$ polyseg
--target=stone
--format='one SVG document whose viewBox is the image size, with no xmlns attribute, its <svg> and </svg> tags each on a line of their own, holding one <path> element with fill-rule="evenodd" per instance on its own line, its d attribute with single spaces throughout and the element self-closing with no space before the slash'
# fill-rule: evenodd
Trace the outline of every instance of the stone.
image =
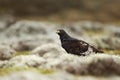
<svg viewBox="0 0 120 80">
<path fill-rule="evenodd" d="M 0 49 L 0 60 L 7 60 L 13 57 L 13 55 L 17 52 L 15 50 L 7 46 L 2 46 L 1 44 Z"/>
</svg>

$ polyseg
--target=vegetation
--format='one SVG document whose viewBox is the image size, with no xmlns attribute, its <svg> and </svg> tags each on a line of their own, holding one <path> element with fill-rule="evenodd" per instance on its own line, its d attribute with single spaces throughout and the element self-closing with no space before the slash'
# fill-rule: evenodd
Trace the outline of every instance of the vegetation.
<svg viewBox="0 0 120 80">
<path fill-rule="evenodd" d="M 10 67 L 8 68 L 0 68 L 0 76 L 2 76 L 12 73 L 20 71 L 32 71 L 37 72 L 43 74 L 51 74 L 55 72 L 54 70 L 48 69 L 44 69 L 31 67 Z"/>
<path fill-rule="evenodd" d="M 120 9 L 119 11 L 120 4 L 119 6 L 120 1 L 118 0 L 99 0 L 101 1 L 95 0 L 56 0 L 58 1 L 54 0 L 22 0 L 1 0 L 0 3 L 0 13 L 4 14 L 5 13 L 11 14 L 20 17 L 31 17 L 32 15 L 32 19 L 34 17 L 38 17 L 38 16 L 43 18 L 44 19 L 46 18 L 52 20 L 52 19 L 67 20 L 85 20 L 105 21 L 111 21 L 111 22 L 115 21 L 119 21 L 120 17 Z"/>
</svg>

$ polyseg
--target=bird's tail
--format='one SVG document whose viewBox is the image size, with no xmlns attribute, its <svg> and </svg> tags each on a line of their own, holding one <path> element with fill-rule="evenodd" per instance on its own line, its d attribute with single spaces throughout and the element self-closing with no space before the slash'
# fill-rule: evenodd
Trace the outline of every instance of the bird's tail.
<svg viewBox="0 0 120 80">
<path fill-rule="evenodd" d="M 103 51 L 96 48 L 92 46 L 91 47 L 93 50 L 93 52 L 98 53 L 105 53 Z"/>
</svg>

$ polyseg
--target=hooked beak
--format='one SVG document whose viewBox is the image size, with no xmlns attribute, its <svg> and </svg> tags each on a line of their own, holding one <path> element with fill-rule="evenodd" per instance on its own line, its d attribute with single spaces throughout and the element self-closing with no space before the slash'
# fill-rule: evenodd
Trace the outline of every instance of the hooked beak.
<svg viewBox="0 0 120 80">
<path fill-rule="evenodd" d="M 57 30 L 56 33 L 59 34 L 60 32 L 61 31 Z"/>
</svg>

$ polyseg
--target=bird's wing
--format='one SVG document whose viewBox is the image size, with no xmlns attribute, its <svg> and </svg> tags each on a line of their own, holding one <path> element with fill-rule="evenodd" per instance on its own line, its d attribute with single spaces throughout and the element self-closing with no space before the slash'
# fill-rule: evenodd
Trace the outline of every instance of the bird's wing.
<svg viewBox="0 0 120 80">
<path fill-rule="evenodd" d="M 69 41 L 71 42 L 71 43 L 79 45 L 83 47 L 90 45 L 89 44 L 81 40 L 74 39 Z"/>
<path fill-rule="evenodd" d="M 81 40 L 70 40 L 71 44 L 69 45 L 73 45 L 75 47 L 79 47 L 79 49 L 84 51 L 88 49 L 89 44 Z"/>
</svg>

